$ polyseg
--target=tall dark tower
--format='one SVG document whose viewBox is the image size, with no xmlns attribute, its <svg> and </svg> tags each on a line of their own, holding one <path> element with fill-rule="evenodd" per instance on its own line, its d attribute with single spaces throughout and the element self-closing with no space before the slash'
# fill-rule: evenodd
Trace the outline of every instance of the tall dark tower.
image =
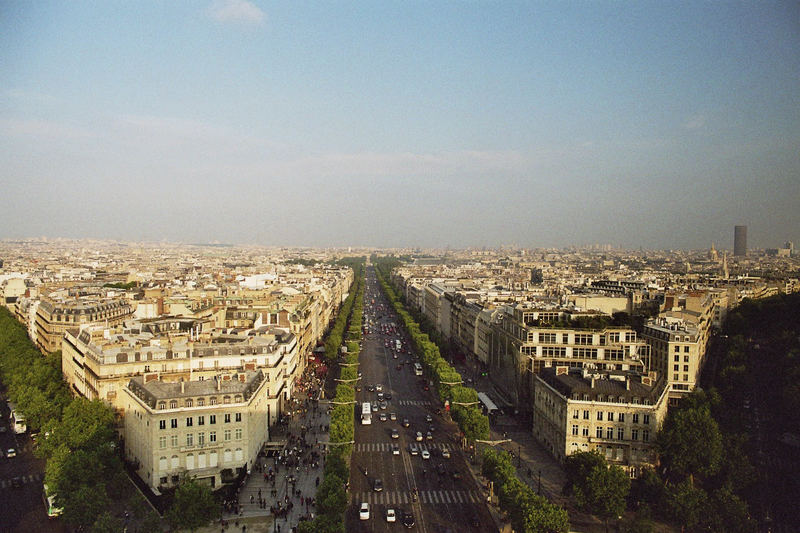
<svg viewBox="0 0 800 533">
<path fill-rule="evenodd" d="M 734 256 L 747 256 L 747 226 L 740 225 L 735 226 L 734 245 Z"/>
</svg>

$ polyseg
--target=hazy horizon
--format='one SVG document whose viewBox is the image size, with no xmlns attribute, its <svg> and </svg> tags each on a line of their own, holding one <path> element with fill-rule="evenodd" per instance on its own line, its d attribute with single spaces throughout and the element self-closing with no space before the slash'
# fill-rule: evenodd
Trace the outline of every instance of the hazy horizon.
<svg viewBox="0 0 800 533">
<path fill-rule="evenodd" d="M 776 248 L 786 240 L 800 242 L 800 3 L 565 2 L 340 4 L 219 0 L 202 3 L 7 3 L 0 7 L 0 161 L 3 165 L 0 239 L 47 237 L 324 247 L 489 247 L 560 248 L 598 243 L 631 249 L 732 249 L 734 224 L 748 225 L 748 248 Z"/>
</svg>

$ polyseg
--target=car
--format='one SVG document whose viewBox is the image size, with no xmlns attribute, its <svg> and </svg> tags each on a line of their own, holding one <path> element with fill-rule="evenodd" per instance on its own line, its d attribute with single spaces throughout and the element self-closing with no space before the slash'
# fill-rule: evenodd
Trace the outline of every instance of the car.
<svg viewBox="0 0 800 533">
<path fill-rule="evenodd" d="M 424 441 L 423 440 L 423 434 L 419 431 L 416 432 L 415 440 L 418 442 Z"/>
<path fill-rule="evenodd" d="M 383 422 L 387 421 L 387 418 L 386 413 L 380 413 L 379 418 L 381 422 Z"/>
<path fill-rule="evenodd" d="M 445 474 L 445 472 L 446 472 L 443 464 L 441 463 L 439 463 L 436 468 L 437 472 L 440 476 Z"/>
<path fill-rule="evenodd" d="M 23 486 L 23 482 L 22 477 L 18 476 L 13 478 L 12 477 L 11 484 L 13 488 L 20 488 Z"/>
<path fill-rule="evenodd" d="M 392 429 L 391 434 L 391 438 L 394 439 L 399 439 L 399 431 L 396 429 Z M 383 416 L 383 413 L 382 414 Z"/>
<path fill-rule="evenodd" d="M 379 404 L 381 410 L 386 410 L 388 407 L 388 403 L 385 401 L 381 401 Z"/>
<path fill-rule="evenodd" d="M 425 391 L 429 391 L 430 389 L 429 390 L 429 386 L 426 382 L 423 386 L 423 390 Z"/>
<path fill-rule="evenodd" d="M 397 419 L 396 413 L 392 412 L 389 416 L 390 420 L 394 421 L 398 420 Z"/>
<path fill-rule="evenodd" d="M 426 434 L 426 439 L 429 440 L 433 440 L 433 436 L 431 432 L 429 430 Z"/>
<path fill-rule="evenodd" d="M 384 399 L 388 401 L 392 399 L 392 394 L 388 392 L 384 394 Z"/>
<path fill-rule="evenodd" d="M 431 458 L 430 452 L 426 449 L 423 449 L 421 455 L 422 459 L 426 460 Z"/>
<path fill-rule="evenodd" d="M 359 516 L 360 520 L 369 520 L 370 518 L 370 508 L 369 503 L 365 502 L 362 502 L 360 508 L 359 512 Z"/>
<path fill-rule="evenodd" d="M 433 425 L 431 425 L 428 427 L 428 431 L 432 433 L 434 432 L 435 428 Z"/>
<path fill-rule="evenodd" d="M 425 419 L 427 423 L 431 423 L 432 421 L 433 420 L 431 415 L 430 414 L 426 414 Z"/>
<path fill-rule="evenodd" d="M 13 448 L 9 448 L 6 453 L 6 457 L 9 458 L 16 457 L 17 453 L 15 449 Z"/>
<path fill-rule="evenodd" d="M 418 455 L 419 451 L 419 450 L 416 444 L 414 443 L 410 443 L 409 446 L 409 453 L 412 455 Z"/>
<path fill-rule="evenodd" d="M 456 470 L 455 469 L 452 473 L 452 476 L 453 480 L 457 480 L 461 479 L 461 473 Z"/>
<path fill-rule="evenodd" d="M 378 404 L 377 402 L 373 402 L 371 406 L 372 410 L 372 412 L 377 412 L 379 409 Z"/>
<path fill-rule="evenodd" d="M 375 387 L 372 385 L 367 385 L 367 387 L 366 387 L 368 392 L 373 392 L 375 391 Z"/>
<path fill-rule="evenodd" d="M 402 423 L 403 427 L 408 428 L 410 425 L 410 423 L 408 419 L 406 418 L 404 418 Z"/>
<path fill-rule="evenodd" d="M 451 452 L 448 450 L 450 449 L 443 449 L 441 453 L 442 457 L 445 458 L 449 459 L 451 456 Z"/>
<path fill-rule="evenodd" d="M 398 359 L 398 354 L 396 353 L 394 353 L 393 356 L 394 359 Z"/>
<path fill-rule="evenodd" d="M 357 385 L 355 389 L 357 393 L 362 391 L 362 387 L 359 385 Z"/>
<path fill-rule="evenodd" d="M 414 517 L 412 513 L 408 512 L 404 512 L 403 518 L 402 522 L 405 527 L 410 529 L 410 528 L 414 527 L 415 523 Z"/>
<path fill-rule="evenodd" d="M 382 392 L 383 390 L 382 384 L 376 384 L 375 386 L 375 390 L 378 392 Z"/>
<path fill-rule="evenodd" d="M 377 395 L 377 400 L 379 401 L 383 401 L 384 399 L 384 393 L 380 392 L 378 392 Z"/>
<path fill-rule="evenodd" d="M 473 527 L 478 527 L 480 524 L 480 520 L 479 522 L 478 516 L 473 514 L 470 519 L 470 522 Z"/>
<path fill-rule="evenodd" d="M 1 427 L 0 425 L 0 433 L 5 433 L 7 430 L 6 426 L 2 425 Z"/>
<path fill-rule="evenodd" d="M 382 481 L 380 478 L 376 478 L 373 483 L 373 490 L 376 492 L 380 492 L 383 490 L 383 486 Z"/>
<path fill-rule="evenodd" d="M 398 444 L 392 444 L 392 454 L 395 455 L 399 455 L 400 453 L 400 448 Z"/>
<path fill-rule="evenodd" d="M 400 371 L 402 368 L 402 364 L 398 364 L 397 366 L 396 364 L 396 370 Z"/>
<path fill-rule="evenodd" d="M 386 521 L 392 523 L 396 522 L 396 513 L 394 509 L 390 508 L 386 510 Z"/>
</svg>

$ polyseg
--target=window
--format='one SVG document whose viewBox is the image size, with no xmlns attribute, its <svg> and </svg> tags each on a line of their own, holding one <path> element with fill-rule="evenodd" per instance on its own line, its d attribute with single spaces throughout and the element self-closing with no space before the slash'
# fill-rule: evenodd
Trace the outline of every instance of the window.
<svg viewBox="0 0 800 533">
<path fill-rule="evenodd" d="M 241 428 L 237 428 L 236 430 L 235 428 L 235 439 L 237 440 L 241 440 L 242 438 L 242 430 Z"/>
<path fill-rule="evenodd" d="M 625 413 L 619 413 L 618 417 L 618 421 L 620 422 L 624 422 L 625 420 Z"/>
<path fill-rule="evenodd" d="M 574 410 L 573 415 L 573 419 L 578 419 L 579 417 L 579 410 Z"/>
<path fill-rule="evenodd" d="M 243 459 L 243 451 L 241 448 L 237 448 L 235 451 L 235 460 L 238 461 L 242 461 Z"/>
<path fill-rule="evenodd" d="M 684 374 L 683 377 L 683 381 L 688 381 L 688 374 Z"/>
<path fill-rule="evenodd" d="M 197 401 L 198 408 L 199 407 L 201 407 L 205 405 L 205 400 L 201 398 Z"/>
<path fill-rule="evenodd" d="M 224 440 L 227 441 L 231 440 L 231 430 L 227 429 L 225 430 L 224 431 Z"/>
<path fill-rule="evenodd" d="M 160 402 L 159 403 L 157 408 L 161 410 L 166 409 L 166 402 L 162 402 L 164 401 Z"/>
<path fill-rule="evenodd" d="M 587 437 L 589 436 L 589 430 L 588 426 L 586 426 L 582 428 L 582 436 Z"/>
<path fill-rule="evenodd" d="M 178 426 L 178 422 L 177 418 L 172 418 L 170 422 L 171 422 L 171 428 L 177 428 Z"/>
<path fill-rule="evenodd" d="M 624 428 L 620 427 L 618 427 L 617 430 L 617 439 L 620 440 L 624 440 Z"/>
<path fill-rule="evenodd" d="M 677 362 L 681 361 L 680 360 L 680 356 L 679 355 L 675 355 L 674 357 L 674 361 Z"/>
<path fill-rule="evenodd" d="M 166 436 L 163 436 L 159 437 L 159 448 L 162 449 L 166 448 Z"/>
<path fill-rule="evenodd" d="M 167 458 L 165 457 L 160 457 L 159 462 L 159 470 L 164 472 L 167 468 Z"/>
<path fill-rule="evenodd" d="M 606 431 L 606 438 L 610 440 L 613 439 L 613 427 L 608 427 Z"/>
<path fill-rule="evenodd" d="M 602 421 L 603 419 L 603 412 L 601 411 L 599 411 L 595 414 L 597 414 L 597 419 L 598 421 Z"/>
<path fill-rule="evenodd" d="M 639 415 L 638 413 L 634 413 L 633 416 L 633 422 L 634 424 L 638 424 L 639 422 Z"/>
<path fill-rule="evenodd" d="M 211 431 L 209 434 L 209 442 L 213 443 L 216 442 L 216 433 L 215 431 Z"/>
<path fill-rule="evenodd" d="M 177 402 L 176 400 L 172 400 L 171 402 L 170 400 L 170 408 L 173 409 L 177 408 Z"/>
<path fill-rule="evenodd" d="M 217 398 L 215 397 L 211 397 L 210 400 L 210 405 L 217 405 Z"/>
<path fill-rule="evenodd" d="M 173 455 L 171 458 L 171 468 L 174 469 L 178 468 L 179 466 L 179 458 L 177 455 Z"/>
<path fill-rule="evenodd" d="M 170 440 L 171 448 L 172 446 L 174 448 L 178 446 L 178 435 L 171 435 Z"/>
<path fill-rule="evenodd" d="M 230 423 L 231 421 L 231 415 L 228 413 L 224 415 L 224 422 L 226 423 Z"/>
<path fill-rule="evenodd" d="M 205 417 L 201 415 L 202 416 L 198 416 L 198 425 L 204 425 L 204 423 Z"/>
<path fill-rule="evenodd" d="M 649 440 L 649 430 L 646 430 L 646 429 L 642 431 L 642 438 L 643 442 L 648 442 Z"/>
<path fill-rule="evenodd" d="M 614 412 L 608 412 L 607 415 L 607 419 L 609 422 L 613 422 L 614 420 Z"/>
<path fill-rule="evenodd" d="M 199 446 L 203 446 L 205 443 L 205 433 L 203 432 L 199 432 L 198 435 L 198 444 Z"/>
<path fill-rule="evenodd" d="M 166 420 L 160 420 L 159 423 L 159 429 L 163 430 L 166 429 Z"/>
<path fill-rule="evenodd" d="M 578 434 L 578 425 L 572 425 L 572 434 L 573 436 L 577 436 Z"/>
<path fill-rule="evenodd" d="M 649 425 L 650 421 L 650 415 L 648 414 L 644 414 L 643 417 L 643 424 L 648 425 Z"/>
<path fill-rule="evenodd" d="M 684 356 L 684 362 L 688 363 L 690 359 L 688 355 Z"/>
<path fill-rule="evenodd" d="M 637 441 L 638 439 L 638 429 L 632 429 L 631 432 L 631 438 L 633 441 Z"/>
<path fill-rule="evenodd" d="M 186 427 L 192 427 L 193 425 L 193 418 L 191 417 L 187 417 L 186 420 Z"/>
<path fill-rule="evenodd" d="M 680 346 L 676 345 L 674 347 L 674 352 L 680 352 Z"/>
<path fill-rule="evenodd" d="M 209 424 L 216 424 L 216 415 L 209 415 Z"/>
<path fill-rule="evenodd" d="M 223 461 L 227 463 L 231 462 L 232 460 L 232 452 L 230 449 L 226 449 L 223 454 Z"/>
<path fill-rule="evenodd" d="M 189 399 L 187 399 L 185 403 L 185 406 L 188 407 L 193 407 L 193 400 Z"/>
<path fill-rule="evenodd" d="M 588 420 L 589 418 L 589 412 L 588 410 L 584 410 L 583 413 L 583 419 Z"/>
<path fill-rule="evenodd" d="M 688 345 L 684 346 L 684 351 L 685 353 L 689 353 L 690 349 L 690 347 L 691 346 Z"/>
<path fill-rule="evenodd" d="M 596 437 L 598 438 L 602 438 L 602 429 L 601 427 L 597 427 L 596 430 Z"/>
<path fill-rule="evenodd" d="M 241 422 L 242 420 L 242 414 L 240 413 L 235 413 L 235 421 L 237 422 Z"/>
<path fill-rule="evenodd" d="M 186 446 L 193 446 L 193 433 L 192 435 L 191 433 L 186 435 Z"/>
<path fill-rule="evenodd" d="M 679 371 L 680 365 L 678 364 L 674 364 L 674 371 Z"/>
</svg>

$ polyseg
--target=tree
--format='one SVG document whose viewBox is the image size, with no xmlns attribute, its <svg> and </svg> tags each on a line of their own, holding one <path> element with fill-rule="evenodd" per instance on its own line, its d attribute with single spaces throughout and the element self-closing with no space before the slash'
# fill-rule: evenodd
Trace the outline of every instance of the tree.
<svg viewBox="0 0 800 533">
<path fill-rule="evenodd" d="M 171 507 L 167 513 L 167 519 L 173 527 L 188 529 L 192 531 L 207 524 L 219 515 L 219 509 L 208 486 L 201 484 L 191 478 L 185 478 L 176 489 Z"/>
<path fill-rule="evenodd" d="M 695 474 L 706 477 L 715 474 L 719 469 L 723 454 L 722 436 L 717 423 L 713 418 L 707 406 L 698 406 L 670 411 L 661 430 L 658 435 L 657 442 L 662 462 L 670 474 L 681 476 L 689 476 L 692 484 Z"/>
<path fill-rule="evenodd" d="M 99 516 L 97 518 L 91 528 L 91 533 L 116 533 L 123 530 L 123 524 L 120 519 L 112 515 L 109 511 L 105 511 Z"/>
<path fill-rule="evenodd" d="M 99 487 L 95 486 L 81 485 L 74 490 L 64 493 L 58 492 L 57 502 L 59 501 L 63 502 L 63 517 L 65 521 L 74 527 L 81 527 L 87 529 L 95 523 L 96 518 L 102 514 L 109 507 L 109 500 L 104 486 Z"/>
<path fill-rule="evenodd" d="M 571 454 L 565 458 L 565 469 L 567 477 L 567 483 L 564 489 L 564 493 L 570 493 L 573 486 L 582 483 L 596 466 L 606 466 L 606 459 L 596 450 L 588 452 L 580 452 Z"/>
<path fill-rule="evenodd" d="M 623 469 L 615 465 L 607 467 L 598 465 L 593 468 L 580 488 L 586 508 L 592 513 L 604 520 L 608 531 L 608 520 L 621 516 L 625 510 L 627 497 L 630 490 L 630 479 Z"/>
<path fill-rule="evenodd" d="M 672 485 L 667 488 L 665 505 L 670 516 L 680 524 L 690 529 L 698 527 L 710 510 L 707 495 L 704 490 L 693 486 L 691 480 L 687 478 L 676 485 Z"/>
</svg>

